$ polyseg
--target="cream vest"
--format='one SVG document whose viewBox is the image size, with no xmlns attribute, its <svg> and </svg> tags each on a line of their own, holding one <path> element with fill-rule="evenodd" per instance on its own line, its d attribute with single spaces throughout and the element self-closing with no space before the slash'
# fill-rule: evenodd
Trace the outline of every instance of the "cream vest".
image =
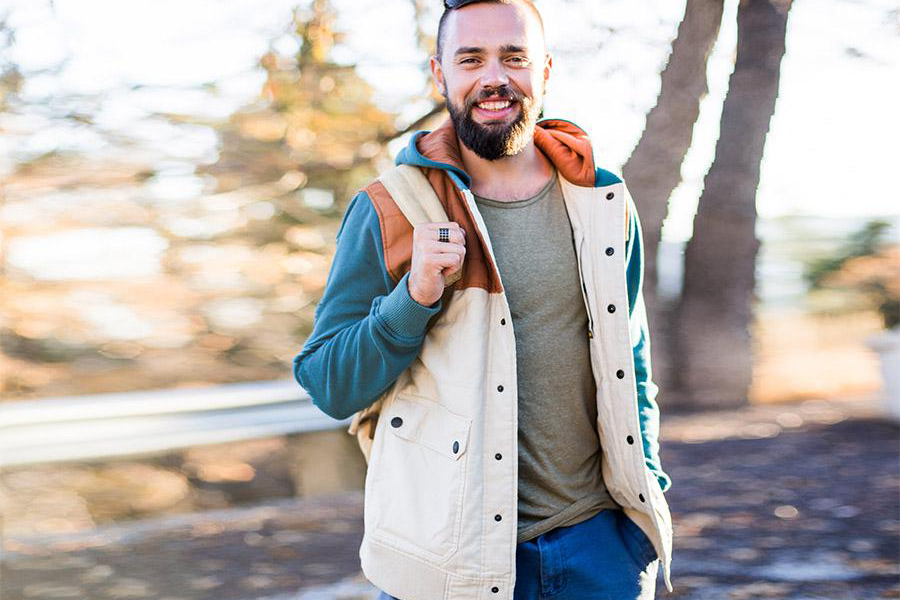
<svg viewBox="0 0 900 600">
<path fill-rule="evenodd" d="M 364 574 L 375 586 L 403 600 L 512 600 L 516 574 L 517 492 L 517 379 L 515 339 L 505 292 L 491 293 L 477 286 L 456 290 L 426 336 L 420 355 L 381 396 L 382 408 L 373 439 L 365 484 L 364 535 L 359 553 Z M 585 302 L 589 314 L 591 363 L 597 387 L 597 428 L 603 450 L 602 473 L 611 496 L 652 541 L 661 562 L 666 588 L 671 591 L 672 522 L 667 502 L 653 473 L 645 466 L 637 408 L 632 345 L 639 332 L 629 330 L 625 261 L 626 204 L 632 203 L 623 182 L 600 187 L 577 186 L 560 175 L 560 183 L 574 234 Z M 469 189 L 462 193 L 494 260 L 488 233 Z M 610 245 L 616 250 L 610 257 L 604 251 Z"/>
</svg>

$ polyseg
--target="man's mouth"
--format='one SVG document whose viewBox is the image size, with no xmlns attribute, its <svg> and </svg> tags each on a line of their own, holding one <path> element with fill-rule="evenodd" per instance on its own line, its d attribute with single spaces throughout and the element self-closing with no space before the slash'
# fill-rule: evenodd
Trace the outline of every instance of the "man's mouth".
<svg viewBox="0 0 900 600">
<path fill-rule="evenodd" d="M 474 107 L 481 116 L 491 118 L 502 118 L 507 116 L 513 112 L 516 104 L 515 100 L 504 99 L 502 100 L 496 100 L 484 101 L 476 103 Z"/>
</svg>

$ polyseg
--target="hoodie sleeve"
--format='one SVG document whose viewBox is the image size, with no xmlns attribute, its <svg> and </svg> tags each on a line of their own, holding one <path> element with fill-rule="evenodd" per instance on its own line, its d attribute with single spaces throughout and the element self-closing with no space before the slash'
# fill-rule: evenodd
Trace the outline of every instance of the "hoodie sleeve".
<svg viewBox="0 0 900 600">
<path fill-rule="evenodd" d="M 643 244 L 641 227 L 636 208 L 626 186 L 625 196 L 628 208 L 628 238 L 626 244 L 626 271 L 629 305 L 629 318 L 637 393 L 638 409 L 646 465 L 656 477 L 663 492 L 667 491 L 671 486 L 671 478 L 662 469 L 659 456 L 659 432 L 660 414 L 659 407 L 655 400 L 659 387 L 653 382 L 652 375 L 649 330 L 642 290 L 644 270 L 643 263 Z"/>
<path fill-rule="evenodd" d="M 344 215 L 336 237 L 336 250 L 322 297 L 315 310 L 313 329 L 300 352 L 293 359 L 294 378 L 310 395 L 314 404 L 334 419 L 345 419 L 374 402 L 399 376 L 420 353 L 429 319 L 441 310 L 442 298 L 430 306 L 420 304 L 409 296 L 407 272 L 395 286 L 385 266 L 379 218 L 366 191 L 360 191 L 351 201 Z"/>
</svg>

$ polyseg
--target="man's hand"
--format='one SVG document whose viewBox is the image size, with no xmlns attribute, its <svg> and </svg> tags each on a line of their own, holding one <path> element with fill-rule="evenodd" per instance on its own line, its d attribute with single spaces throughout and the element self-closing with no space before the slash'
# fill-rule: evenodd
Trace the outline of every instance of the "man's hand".
<svg viewBox="0 0 900 600">
<path fill-rule="evenodd" d="M 408 284 L 410 296 L 421 305 L 430 306 L 440 299 L 444 290 L 444 276 L 452 275 L 462 267 L 465 256 L 465 231 L 455 222 L 436 222 L 420 224 L 414 227 L 413 236 L 412 264 Z M 438 240 L 440 226 L 449 228 L 450 242 L 442 242 Z"/>
</svg>

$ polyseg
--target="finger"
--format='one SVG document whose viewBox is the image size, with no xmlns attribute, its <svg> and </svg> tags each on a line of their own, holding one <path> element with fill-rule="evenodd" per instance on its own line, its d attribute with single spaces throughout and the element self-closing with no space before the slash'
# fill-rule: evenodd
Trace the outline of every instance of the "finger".
<svg viewBox="0 0 900 600">
<path fill-rule="evenodd" d="M 438 254 L 429 254 L 425 261 L 426 266 L 434 269 L 439 272 L 443 271 L 446 268 L 457 268 L 462 264 L 462 260 L 459 254 L 455 253 L 440 253 Z"/>
<path fill-rule="evenodd" d="M 439 228 L 444 227 L 449 229 L 452 237 L 453 231 L 458 232 L 465 237 L 465 231 L 457 222 L 449 221 L 447 222 L 438 222 L 426 223 L 422 225 L 427 229 L 434 232 L 435 239 L 437 239 Z"/>
<path fill-rule="evenodd" d="M 454 230 L 451 229 L 449 232 L 449 239 L 451 243 L 460 244 L 465 244 L 465 237 L 462 229 Z M 432 239 L 436 241 L 440 242 L 439 231 L 435 230 Z"/>
<path fill-rule="evenodd" d="M 435 240 L 423 240 L 424 247 L 425 251 L 432 253 L 454 253 L 465 254 L 466 249 L 464 244 L 451 242 L 442 242 Z"/>
</svg>

